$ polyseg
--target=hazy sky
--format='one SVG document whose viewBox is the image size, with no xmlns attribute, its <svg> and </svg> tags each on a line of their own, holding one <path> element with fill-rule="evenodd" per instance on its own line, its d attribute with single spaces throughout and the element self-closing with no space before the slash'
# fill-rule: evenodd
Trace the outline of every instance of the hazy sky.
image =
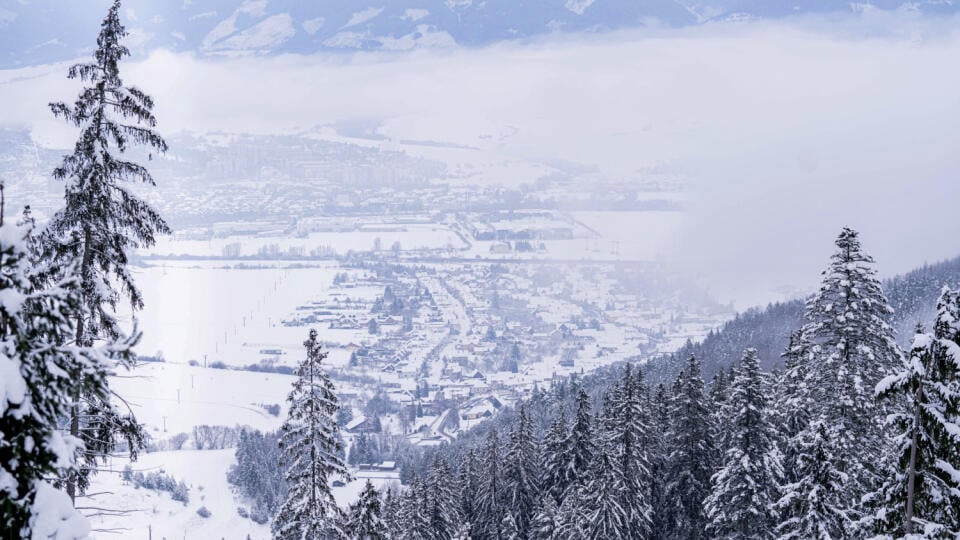
<svg viewBox="0 0 960 540">
<path fill-rule="evenodd" d="M 885 276 L 960 253 L 960 150 L 960 69 L 960 22 L 954 19 L 925 20 L 900 13 L 827 21 L 814 19 L 600 36 L 558 36 L 522 44 L 503 44 L 481 49 L 405 53 L 212 59 L 160 51 L 149 52 L 127 66 L 127 78 L 154 95 L 162 130 L 276 132 L 347 120 L 366 119 L 382 123 L 382 132 L 390 136 L 478 144 L 480 135 L 514 133 L 497 149 L 506 156 L 524 159 L 562 159 L 596 166 L 608 174 L 629 177 L 650 164 L 664 164 L 690 182 L 688 220 L 671 256 L 701 276 L 719 296 L 744 305 L 767 298 L 765 291 L 779 285 L 812 288 L 830 253 L 832 239 L 843 224 L 858 228 Z M 0 72 L 0 102 L 7 104 L 0 122 L 33 126 L 38 141 L 56 141 L 63 128 L 50 117 L 44 104 L 55 97 L 72 98 L 76 88 L 64 82 L 64 65 Z"/>
</svg>

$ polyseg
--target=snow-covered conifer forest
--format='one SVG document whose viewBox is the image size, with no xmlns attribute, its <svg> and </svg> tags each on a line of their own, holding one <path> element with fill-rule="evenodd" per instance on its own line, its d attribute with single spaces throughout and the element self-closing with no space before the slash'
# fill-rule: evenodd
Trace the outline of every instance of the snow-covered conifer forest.
<svg viewBox="0 0 960 540">
<path fill-rule="evenodd" d="M 960 55 L 960 8 L 947 1 L 775 4 L 724 0 L 352 1 L 242 0 L 193 2 L 23 0 L 0 5 L 0 241 L 0 540 L 155 539 L 411 540 L 804 539 L 960 539 L 960 141 L 960 77 L 950 63 Z"/>
</svg>

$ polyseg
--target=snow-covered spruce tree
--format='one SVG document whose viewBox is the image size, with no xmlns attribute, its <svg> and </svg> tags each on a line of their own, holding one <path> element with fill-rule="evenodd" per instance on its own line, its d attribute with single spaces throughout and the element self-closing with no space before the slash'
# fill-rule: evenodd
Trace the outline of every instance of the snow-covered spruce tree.
<svg viewBox="0 0 960 540">
<path fill-rule="evenodd" d="M 788 344 L 782 356 L 785 360 L 784 369 L 777 378 L 775 386 L 776 390 L 773 412 L 778 428 L 778 445 L 781 451 L 784 483 L 792 483 L 797 481 L 797 461 L 798 447 L 794 444 L 798 435 L 809 424 L 811 404 L 806 401 L 811 397 L 805 387 L 809 352 L 809 345 L 803 341 L 801 330 L 791 333 Z"/>
<path fill-rule="evenodd" d="M 402 497 L 399 522 L 400 528 L 399 533 L 393 536 L 410 540 L 432 540 L 432 534 L 428 512 L 428 503 L 425 485 L 414 474 L 410 480 L 408 489 Z"/>
<path fill-rule="evenodd" d="M 381 498 L 379 493 L 368 478 L 357 502 L 350 507 L 345 529 L 348 536 L 351 540 L 384 540 L 388 538 L 387 530 L 382 517 Z"/>
<path fill-rule="evenodd" d="M 58 422 L 69 414 L 72 403 L 69 397 L 80 384 L 86 393 L 106 400 L 108 396 L 107 374 L 102 365 L 104 351 L 65 345 L 71 332 L 71 316 L 77 308 L 77 298 L 68 282 L 42 289 L 37 289 L 30 253 L 32 219 L 18 225 L 3 217 L 3 186 L 0 184 L 0 536 L 7 538 L 49 538 L 68 539 L 86 537 L 90 525 L 74 508 L 68 496 L 54 488 L 49 479 L 65 476 L 75 468 L 75 448 L 81 445 L 79 439 L 61 433 L 57 428 Z"/>
<path fill-rule="evenodd" d="M 585 488 L 590 479 L 594 459 L 598 450 L 594 435 L 593 420 L 589 397 L 581 387 L 576 394 L 577 411 L 566 440 L 566 450 L 569 454 L 565 464 L 566 468 L 565 477 L 568 483 L 557 512 L 557 529 L 555 536 L 559 539 L 574 539 L 583 538 L 586 533 L 584 527 L 587 522 L 589 500 Z"/>
<path fill-rule="evenodd" d="M 668 525 L 667 537 L 696 540 L 709 537 L 705 531 L 707 521 L 703 506 L 704 501 L 711 491 L 712 459 L 714 448 L 711 438 L 711 415 L 701 373 L 700 362 L 692 355 L 678 377 L 671 415 L 672 427 L 669 436 L 671 452 L 668 458 L 666 497 L 669 507 L 662 509 L 670 514 L 671 521 Z"/>
<path fill-rule="evenodd" d="M 836 240 L 837 249 L 824 275 L 819 291 L 807 301 L 800 339 L 802 347 L 810 347 L 806 360 L 800 359 L 805 374 L 800 402 L 809 408 L 813 422 L 826 431 L 833 463 L 846 478 L 841 498 L 849 516 L 856 520 L 863 516 L 862 498 L 878 486 L 883 443 L 882 430 L 884 413 L 872 394 L 877 383 L 890 372 L 902 355 L 894 339 L 894 332 L 888 321 L 893 311 L 883 293 L 873 267 L 873 259 L 862 251 L 857 232 L 845 227 Z M 802 437 L 808 441 L 816 440 L 815 434 L 807 433 Z"/>
<path fill-rule="evenodd" d="M 504 500 L 505 496 L 500 444 L 496 429 L 492 429 L 489 433 L 483 450 L 483 454 L 481 459 L 482 465 L 476 508 L 476 521 L 473 525 L 472 537 L 477 539 L 496 540 L 502 540 L 502 521 L 505 510 Z"/>
<path fill-rule="evenodd" d="M 645 428 L 640 433 L 640 447 L 643 451 L 647 464 L 648 471 L 644 482 L 647 486 L 649 498 L 649 485 L 651 481 L 650 464 L 653 452 L 657 443 L 657 435 L 654 417 L 655 407 L 652 399 L 651 390 L 647 382 L 642 368 L 638 366 L 635 372 L 635 389 L 637 397 L 640 402 L 640 417 Z"/>
<path fill-rule="evenodd" d="M 305 342 L 306 356 L 299 366 L 296 379 L 287 400 L 290 406 L 288 416 L 281 429 L 281 461 L 286 470 L 287 494 L 272 525 L 274 537 L 283 540 L 315 540 L 333 538 L 342 538 L 344 534 L 340 526 L 341 512 L 332 495 L 330 483 L 333 476 L 349 479 L 349 474 L 341 456 L 342 446 L 335 417 L 339 405 L 332 383 L 321 365 L 326 356 L 317 340 L 317 331 L 311 329 Z"/>
<path fill-rule="evenodd" d="M 652 425 L 649 457 L 650 467 L 650 505 L 652 510 L 651 523 L 651 539 L 666 539 L 670 524 L 672 520 L 666 492 L 668 468 L 668 457 L 670 452 L 669 435 L 671 428 L 671 412 L 672 408 L 671 397 L 663 383 L 658 385 L 650 403 L 652 412 L 651 419 Z"/>
<path fill-rule="evenodd" d="M 471 540 L 470 535 L 470 525 L 465 523 L 459 526 L 456 534 L 453 540 Z"/>
<path fill-rule="evenodd" d="M 577 410 L 573 423 L 570 427 L 567 444 L 570 454 L 570 458 L 567 463 L 567 478 L 569 482 L 567 491 L 579 489 L 593 462 L 596 446 L 592 424 L 593 422 L 589 397 L 581 387 L 576 396 Z"/>
<path fill-rule="evenodd" d="M 611 395 L 611 409 L 606 431 L 603 436 L 609 457 L 618 471 L 619 485 L 616 492 L 619 499 L 616 503 L 620 505 L 625 516 L 624 531 L 628 538 L 644 538 L 649 535 L 651 527 L 651 508 L 649 502 L 649 464 L 647 452 L 648 434 L 650 427 L 650 419 L 646 401 L 630 364 L 627 364 L 620 382 Z"/>
<path fill-rule="evenodd" d="M 401 529 L 400 518 L 402 497 L 398 496 L 393 488 L 388 488 L 383 496 L 382 511 L 383 522 L 386 530 L 388 538 L 397 538 Z"/>
<path fill-rule="evenodd" d="M 558 508 L 554 498 L 548 493 L 544 492 L 536 508 L 529 535 L 530 540 L 553 540 L 557 530 Z"/>
<path fill-rule="evenodd" d="M 456 534 L 461 521 L 458 502 L 456 481 L 448 464 L 442 457 L 437 456 L 427 477 L 426 488 L 427 515 L 429 522 L 429 527 L 433 540 L 451 540 Z"/>
<path fill-rule="evenodd" d="M 533 424 L 524 407 L 521 403 L 518 416 L 510 436 L 505 456 L 504 471 L 504 482 L 505 500 L 508 511 L 512 514 L 519 538 L 524 539 L 528 538 L 531 523 L 540 492 L 538 478 L 537 445 L 534 439 Z"/>
<path fill-rule="evenodd" d="M 588 469 L 576 483 L 571 485 L 568 489 L 563 502 L 558 509 L 556 522 L 557 524 L 554 536 L 554 540 L 580 540 L 586 537 L 587 533 L 586 527 L 589 521 L 590 515 L 589 511 L 591 502 L 585 487 L 590 482 L 590 472 Z"/>
<path fill-rule="evenodd" d="M 846 473 L 842 472 L 831 451 L 832 443 L 828 435 L 828 428 L 818 419 L 808 425 L 793 442 L 798 445 L 797 462 L 798 481 L 783 486 L 783 497 L 776 503 L 782 519 L 777 529 L 778 538 L 782 540 L 833 540 L 841 538 L 852 538 L 853 520 L 845 504 L 844 492 L 849 479 Z"/>
<path fill-rule="evenodd" d="M 514 518 L 513 513 L 508 511 L 504 513 L 504 517 L 501 521 L 501 538 L 504 540 L 520 540 L 521 538 L 519 529 L 515 519 Z"/>
<path fill-rule="evenodd" d="M 153 100 L 141 90 L 124 84 L 119 73 L 119 62 L 130 53 L 122 41 L 127 34 L 119 19 L 120 1 L 115 0 L 102 23 L 92 62 L 73 65 L 68 72 L 68 78 L 81 80 L 85 85 L 74 104 L 50 103 L 52 113 L 80 129 L 74 149 L 53 172 L 54 177 L 65 182 L 65 207 L 54 214 L 44 234 L 43 251 L 51 283 L 59 281 L 69 273 L 76 275 L 75 286 L 79 294 L 79 308 L 74 315 L 72 342 L 79 347 L 89 347 L 99 343 L 123 343 L 138 339 L 136 331 L 128 339 L 121 330 L 116 312 L 121 297 L 129 303 L 134 311 L 142 308 L 142 297 L 127 266 L 129 249 L 153 246 L 156 234 L 169 232 L 168 226 L 155 210 L 130 189 L 132 184 L 155 185 L 147 167 L 123 157 L 132 146 L 141 146 L 150 151 L 165 152 L 168 146 L 154 129 Z M 143 430 L 128 409 L 122 413 L 113 400 L 81 391 L 84 385 L 78 385 L 73 393 L 74 409 L 70 416 L 70 434 L 84 441 L 81 467 L 78 474 L 66 478 L 67 492 L 72 498 L 86 490 L 89 474 L 96 468 L 98 460 L 112 452 L 120 440 L 124 441 L 133 457 L 143 445 Z M 130 368 L 135 358 L 132 354 L 115 355 L 111 363 Z"/>
<path fill-rule="evenodd" d="M 468 525 L 474 523 L 476 516 L 476 509 L 479 486 L 479 477 L 478 464 L 475 451 L 473 447 L 469 448 L 461 461 L 458 477 L 459 492 L 458 497 L 461 519 Z"/>
<path fill-rule="evenodd" d="M 731 540 L 745 538 L 759 540 L 776 538 L 777 515 L 774 506 L 778 499 L 779 480 L 782 474 L 774 427 L 770 422 L 766 399 L 764 395 L 764 381 L 755 349 L 746 349 L 731 384 L 727 407 L 731 414 L 728 423 L 730 431 L 725 438 L 729 441 L 722 467 L 712 478 L 713 489 L 705 504 L 709 520 L 708 529 L 711 538 Z"/>
<path fill-rule="evenodd" d="M 714 464 L 717 468 L 721 467 L 725 457 L 725 451 L 729 446 L 727 436 L 730 431 L 728 418 L 730 414 L 727 406 L 732 378 L 728 379 L 725 371 L 720 368 L 711 380 L 708 393 L 710 401 L 712 414 L 712 435 L 715 446 Z"/>
<path fill-rule="evenodd" d="M 583 513 L 580 529 L 583 538 L 591 540 L 599 540 L 615 538 L 643 538 L 642 533 L 639 537 L 633 533 L 631 521 L 627 481 L 623 472 L 619 467 L 616 457 L 611 456 L 613 445 L 603 445 L 596 450 L 590 473 L 581 489 L 582 497 L 586 503 Z"/>
<path fill-rule="evenodd" d="M 562 503 L 565 492 L 572 481 L 569 468 L 570 459 L 569 432 L 564 410 L 562 406 L 550 425 L 543 439 L 540 462 L 542 469 L 540 484 L 543 491 L 553 498 L 556 507 Z"/>
<path fill-rule="evenodd" d="M 878 397 L 892 401 L 896 410 L 888 420 L 895 429 L 896 462 L 875 499 L 878 506 L 877 523 L 878 532 L 900 538 L 943 538 L 960 537 L 960 293 L 944 289 L 938 302 L 938 311 L 933 334 L 917 332 L 910 355 L 896 373 L 881 381 L 877 388 Z"/>
</svg>

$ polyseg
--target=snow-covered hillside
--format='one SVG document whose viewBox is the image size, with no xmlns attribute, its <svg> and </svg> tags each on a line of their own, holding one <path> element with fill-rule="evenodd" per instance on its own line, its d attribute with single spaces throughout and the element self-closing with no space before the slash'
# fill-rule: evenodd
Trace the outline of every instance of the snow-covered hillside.
<svg viewBox="0 0 960 540">
<path fill-rule="evenodd" d="M 213 54 L 311 53 L 321 50 L 403 50 L 425 47 L 473 46 L 564 31 L 600 31 L 638 27 L 677 27 L 717 21 L 783 17 L 798 14 L 853 11 L 858 9 L 905 10 L 933 13 L 955 13 L 958 8 L 954 2 L 934 1 L 876 0 L 866 4 L 821 0 L 542 0 L 527 2 L 512 0 L 386 0 L 374 3 L 354 0 L 326 0 L 322 2 L 305 2 L 294 0 L 221 0 L 170 2 L 131 0 L 124 4 L 134 51 L 145 47 Z M 65 3 L 54 0 L 35 0 L 26 5 L 9 2 L 0 7 L 0 48 L 11 53 L 0 58 L 0 67 L 15 67 L 75 58 L 84 52 L 89 34 L 97 27 L 99 13 L 106 9 L 106 2 L 98 0 L 103 9 L 90 9 L 89 3 Z"/>
</svg>

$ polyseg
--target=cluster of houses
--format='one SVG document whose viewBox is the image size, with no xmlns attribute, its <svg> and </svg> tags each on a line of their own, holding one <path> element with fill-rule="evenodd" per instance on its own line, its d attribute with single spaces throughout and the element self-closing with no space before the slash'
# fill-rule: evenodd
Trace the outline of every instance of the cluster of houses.
<svg viewBox="0 0 960 540">
<path fill-rule="evenodd" d="M 305 305 L 301 317 L 311 316 L 333 329 L 353 331 L 353 341 L 337 346 L 350 352 L 350 363 L 342 375 L 362 378 L 368 389 L 373 385 L 390 402 L 390 410 L 377 420 L 358 416 L 344 428 L 351 437 L 383 431 L 422 445 L 441 444 L 476 423 L 497 414 L 498 409 L 529 396 L 535 386 L 546 387 L 553 378 L 593 368 L 618 359 L 654 352 L 657 344 L 680 328 L 661 312 L 650 312 L 647 299 L 606 285 L 600 291 L 578 290 L 570 282 L 582 279 L 562 268 L 544 268 L 527 265 L 437 264 L 414 267 L 408 263 L 376 265 L 363 261 L 347 274 L 339 274 L 326 300 Z M 355 410 L 363 410 L 370 393 L 362 393 L 353 404 Z M 362 301 L 352 289 L 362 287 L 368 292 Z M 593 268 L 575 272 L 604 272 Z"/>
<path fill-rule="evenodd" d="M 497 241 L 501 242 L 512 241 L 568 240 L 574 238 L 575 225 L 551 211 L 514 211 L 475 215 L 464 225 L 475 241 Z"/>
</svg>

